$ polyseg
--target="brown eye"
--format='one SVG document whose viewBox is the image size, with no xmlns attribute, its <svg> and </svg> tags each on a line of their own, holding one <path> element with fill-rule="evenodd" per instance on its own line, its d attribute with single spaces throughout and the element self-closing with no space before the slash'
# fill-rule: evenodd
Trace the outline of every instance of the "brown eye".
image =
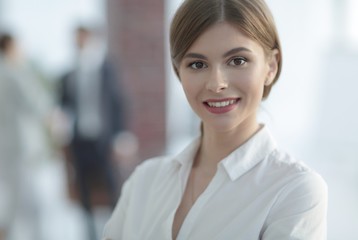
<svg viewBox="0 0 358 240">
<path fill-rule="evenodd" d="M 244 65 L 247 61 L 245 58 L 241 57 L 235 57 L 237 58 L 233 58 L 229 63 L 229 65 L 236 66 Z"/>
<path fill-rule="evenodd" d="M 199 69 L 206 68 L 206 64 L 205 64 L 202 62 L 196 61 L 198 62 L 194 62 L 190 64 L 189 63 L 189 67 L 193 69 Z"/>
</svg>

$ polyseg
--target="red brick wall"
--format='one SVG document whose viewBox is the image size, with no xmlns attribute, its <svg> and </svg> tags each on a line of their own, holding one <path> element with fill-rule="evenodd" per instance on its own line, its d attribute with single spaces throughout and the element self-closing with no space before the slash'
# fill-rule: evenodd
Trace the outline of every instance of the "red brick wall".
<svg viewBox="0 0 358 240">
<path fill-rule="evenodd" d="M 109 52 L 116 61 L 120 68 L 124 86 L 129 97 L 129 105 L 131 113 L 129 121 L 131 130 L 136 134 L 139 139 L 140 148 L 139 157 L 143 160 L 146 158 L 162 154 L 165 147 L 165 80 L 164 57 L 164 0 L 107 0 L 108 18 L 109 46 Z"/>
</svg>

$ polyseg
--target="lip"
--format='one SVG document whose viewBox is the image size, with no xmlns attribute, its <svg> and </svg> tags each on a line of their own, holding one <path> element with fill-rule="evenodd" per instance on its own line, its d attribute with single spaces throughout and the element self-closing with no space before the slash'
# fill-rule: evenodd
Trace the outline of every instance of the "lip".
<svg viewBox="0 0 358 240">
<path fill-rule="evenodd" d="M 203 102 L 204 105 L 206 109 L 210 112 L 214 114 L 223 114 L 231 111 L 236 108 L 241 99 L 242 98 L 223 98 L 219 99 L 208 99 Z M 219 107 L 209 106 L 208 102 L 213 103 L 223 102 L 227 102 L 234 101 L 236 101 L 235 102 L 226 106 Z"/>
</svg>

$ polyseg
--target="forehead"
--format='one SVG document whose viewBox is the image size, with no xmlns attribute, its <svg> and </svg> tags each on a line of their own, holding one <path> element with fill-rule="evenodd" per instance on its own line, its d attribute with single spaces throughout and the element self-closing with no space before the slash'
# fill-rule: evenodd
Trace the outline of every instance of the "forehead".
<svg viewBox="0 0 358 240">
<path fill-rule="evenodd" d="M 261 45 L 254 40 L 249 37 L 238 27 L 232 24 L 225 22 L 220 22 L 213 25 L 204 31 L 194 42 L 190 47 L 186 53 L 193 52 L 201 53 L 214 54 L 218 53 L 220 54 L 231 49 L 239 47 L 244 47 L 250 50 L 254 54 L 264 54 L 264 51 Z"/>
</svg>

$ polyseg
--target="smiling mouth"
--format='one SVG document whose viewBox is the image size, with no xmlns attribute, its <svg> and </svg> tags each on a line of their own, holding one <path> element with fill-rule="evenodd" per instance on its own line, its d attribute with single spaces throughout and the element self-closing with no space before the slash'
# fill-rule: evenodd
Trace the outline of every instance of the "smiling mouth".
<svg viewBox="0 0 358 240">
<path fill-rule="evenodd" d="M 208 106 L 212 108 L 220 108 L 227 107 L 231 105 L 235 104 L 241 99 L 239 98 L 235 99 L 231 99 L 219 100 L 214 100 L 216 101 L 212 100 L 207 101 L 203 102 Z"/>
</svg>

